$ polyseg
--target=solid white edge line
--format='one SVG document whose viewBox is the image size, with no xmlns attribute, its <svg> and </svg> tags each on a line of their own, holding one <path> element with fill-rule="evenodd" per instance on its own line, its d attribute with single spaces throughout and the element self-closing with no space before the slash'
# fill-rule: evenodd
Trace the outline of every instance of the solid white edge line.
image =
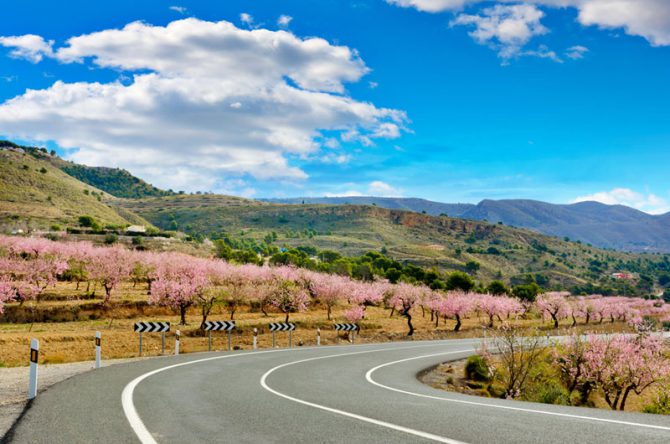
<svg viewBox="0 0 670 444">
<path fill-rule="evenodd" d="M 276 350 L 268 350 L 249 353 L 219 356 L 189 361 L 160 368 L 146 373 L 139 376 L 134 379 L 124 387 L 121 398 L 123 410 L 128 421 L 131 427 L 142 444 L 158 444 L 155 440 L 144 424 L 134 405 L 133 398 L 134 391 L 138 384 L 147 378 L 164 371 L 180 367 L 209 361 L 260 354 L 280 352 L 289 350 L 287 349 L 280 349 Z"/>
<path fill-rule="evenodd" d="M 400 393 L 413 396 L 449 402 L 479 406 L 531 413 L 541 414 L 560 417 L 608 423 L 661 430 L 670 431 L 670 427 L 609 419 L 572 414 L 530 409 L 526 408 L 486 403 L 474 401 L 469 401 L 442 397 L 412 392 L 384 385 L 376 381 L 372 378 L 372 374 L 379 369 L 400 363 L 419 359 L 444 355 L 450 353 L 437 353 L 398 360 L 379 365 L 369 370 L 366 374 L 366 380 L 370 383 L 381 388 Z"/>
<path fill-rule="evenodd" d="M 147 378 L 161 372 L 175 368 L 209 361 L 262 354 L 270 353 L 295 351 L 304 350 L 325 350 L 325 347 L 306 347 L 299 349 L 277 349 L 227 355 L 194 360 L 168 366 L 157 369 L 138 376 L 125 386 L 121 398 L 124 413 L 132 429 L 142 444 L 157 444 L 155 440 L 144 424 L 134 405 L 133 398 L 134 391 L 138 384 Z M 436 346 L 438 344 L 426 344 L 416 346 L 399 348 L 389 347 L 378 349 L 375 351 L 391 350 L 395 350 L 407 348 L 419 348 Z M 346 346 L 349 347 L 368 347 L 376 345 L 374 344 L 358 344 Z M 455 340 L 461 342 L 471 342 L 466 339 L 462 340 Z M 335 348 L 338 346 L 331 346 Z"/>
<path fill-rule="evenodd" d="M 263 388 L 276 395 L 291 401 L 314 408 L 322 410 L 376 425 L 442 443 L 453 444 L 466 444 L 462 442 L 441 436 L 376 419 L 341 410 L 314 403 L 293 397 L 280 392 L 270 387 L 265 380 L 274 372 L 282 368 L 302 363 L 323 359 L 384 351 L 399 350 L 419 347 L 403 347 L 401 348 L 388 348 L 323 356 L 294 361 L 279 365 L 267 371 L 261 378 L 260 383 Z M 468 351 L 472 351 L 472 349 L 440 353 L 441 354 L 454 354 Z"/>
</svg>

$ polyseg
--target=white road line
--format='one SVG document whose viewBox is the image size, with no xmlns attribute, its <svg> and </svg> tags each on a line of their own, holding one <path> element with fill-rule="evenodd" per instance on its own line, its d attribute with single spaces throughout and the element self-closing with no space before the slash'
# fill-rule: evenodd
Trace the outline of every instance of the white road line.
<svg viewBox="0 0 670 444">
<path fill-rule="evenodd" d="M 218 356 L 190 361 L 164 367 L 148 372 L 137 377 L 125 386 L 121 396 L 122 406 L 126 417 L 131 427 L 142 444 L 156 444 L 155 440 L 144 424 L 135 407 L 133 400 L 133 393 L 138 384 L 147 378 L 164 371 L 184 366 L 210 361 L 270 353 L 311 350 L 317 349 L 323 351 L 326 347 L 305 347 L 300 349 L 284 349 L 260 351 L 230 355 Z M 399 348 L 390 346 L 385 348 L 375 350 L 375 351 L 396 350 L 410 348 L 417 348 L 432 347 L 440 345 L 435 343 L 417 346 Z M 359 344 L 346 347 L 369 347 L 373 344 Z M 460 342 L 465 340 L 457 340 Z M 331 346 L 335 348 L 338 346 Z"/>
<path fill-rule="evenodd" d="M 373 385 L 392 391 L 408 395 L 425 398 L 448 402 L 479 406 L 546 415 L 568 418 L 616 424 L 661 430 L 670 431 L 670 427 L 609 419 L 580 415 L 530 409 L 526 408 L 480 402 L 455 399 L 416 393 L 384 385 L 376 381 L 372 378 L 372 374 L 376 371 L 382 368 L 409 361 L 449 354 L 451 353 L 437 353 L 393 361 L 379 365 L 369 370 L 366 374 L 366 380 Z"/>
<path fill-rule="evenodd" d="M 271 369 L 262 376 L 260 382 L 261 386 L 268 391 L 276 395 L 294 402 L 304 405 L 376 425 L 435 441 L 450 444 L 464 444 L 462 442 L 437 435 L 368 417 L 299 399 L 280 392 L 268 386 L 266 379 L 274 372 L 282 368 L 302 363 L 324 359 L 383 351 L 398 350 L 419 347 L 405 347 L 392 349 L 388 348 L 324 356 L 305 359 L 282 364 Z M 439 354 L 454 354 L 473 350 L 469 349 L 442 353 Z"/>
</svg>

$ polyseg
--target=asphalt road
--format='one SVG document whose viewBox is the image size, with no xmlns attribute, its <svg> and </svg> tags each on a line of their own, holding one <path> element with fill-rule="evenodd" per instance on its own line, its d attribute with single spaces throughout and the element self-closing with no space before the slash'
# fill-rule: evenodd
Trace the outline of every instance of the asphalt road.
<svg viewBox="0 0 670 444">
<path fill-rule="evenodd" d="M 668 417 L 480 398 L 436 390 L 419 382 L 415 376 L 420 370 L 446 360 L 468 356 L 479 343 L 476 339 L 268 350 L 184 355 L 108 367 L 77 376 L 56 385 L 40 394 L 14 430 L 9 442 L 24 443 L 144 443 L 211 442 L 270 443 L 300 442 L 311 443 L 347 442 L 368 443 L 446 442 L 485 443 L 670 443 L 670 421 Z"/>
</svg>

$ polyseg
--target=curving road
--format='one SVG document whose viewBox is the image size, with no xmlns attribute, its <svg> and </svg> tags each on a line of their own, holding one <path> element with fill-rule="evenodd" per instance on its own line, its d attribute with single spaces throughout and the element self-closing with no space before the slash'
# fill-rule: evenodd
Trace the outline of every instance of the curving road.
<svg viewBox="0 0 670 444">
<path fill-rule="evenodd" d="M 467 356 L 479 344 L 479 340 L 450 340 L 240 352 L 184 355 L 108 367 L 75 377 L 54 386 L 39 396 L 8 438 L 15 443 L 194 442 L 311 442 L 407 443 L 413 442 L 478 443 L 665 443 L 670 442 L 670 421 L 668 417 L 488 399 L 440 391 L 420 383 L 415 376 L 420 370 L 443 361 Z"/>
</svg>

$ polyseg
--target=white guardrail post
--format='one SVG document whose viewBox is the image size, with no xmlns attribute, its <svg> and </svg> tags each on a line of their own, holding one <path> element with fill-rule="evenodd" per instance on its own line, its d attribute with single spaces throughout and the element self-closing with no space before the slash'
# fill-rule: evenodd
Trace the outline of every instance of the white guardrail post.
<svg viewBox="0 0 670 444">
<path fill-rule="evenodd" d="M 101 367 L 101 333 L 98 331 L 96 331 L 95 338 L 95 368 L 98 369 Z"/>
<path fill-rule="evenodd" d="M 253 330 L 253 349 L 256 350 L 257 348 L 257 340 L 258 330 L 259 329 L 255 328 Z"/>
<path fill-rule="evenodd" d="M 28 399 L 34 399 L 37 395 L 37 388 L 38 368 L 39 346 L 39 342 L 36 338 L 31 340 L 30 357 L 30 373 L 29 380 Z"/>
<path fill-rule="evenodd" d="M 180 351 L 180 330 L 176 330 L 175 343 L 175 355 L 179 355 Z"/>
<path fill-rule="evenodd" d="M 317 327 L 317 346 L 320 346 L 321 344 L 321 335 L 320 328 Z"/>
</svg>

